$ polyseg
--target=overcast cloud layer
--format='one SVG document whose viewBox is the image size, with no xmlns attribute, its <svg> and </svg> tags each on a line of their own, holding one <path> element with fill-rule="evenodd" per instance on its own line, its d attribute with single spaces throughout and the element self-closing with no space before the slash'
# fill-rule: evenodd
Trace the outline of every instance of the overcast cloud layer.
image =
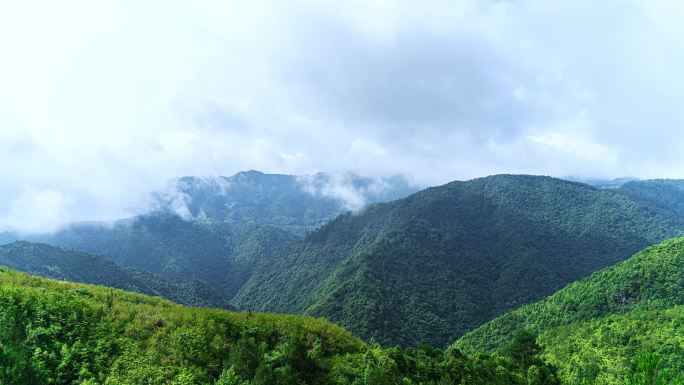
<svg viewBox="0 0 684 385">
<path fill-rule="evenodd" d="M 417 184 L 429 185 L 501 172 L 598 177 L 684 177 L 684 46 L 684 3 L 677 1 L 395 1 L 185 1 L 28 1 L 2 2 L 0 16 L 0 229 L 49 230 L 71 220 L 117 218 L 145 210 L 150 192 L 163 187 L 169 178 L 184 175 L 227 175 L 246 169 L 295 174 L 350 171 L 371 176 L 406 174 Z"/>
</svg>

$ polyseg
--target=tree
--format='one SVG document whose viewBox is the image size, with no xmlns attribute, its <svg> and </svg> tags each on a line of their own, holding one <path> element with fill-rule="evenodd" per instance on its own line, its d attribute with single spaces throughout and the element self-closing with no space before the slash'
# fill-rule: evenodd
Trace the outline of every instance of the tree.
<svg viewBox="0 0 684 385">
<path fill-rule="evenodd" d="M 676 376 L 671 374 L 668 369 L 659 369 L 660 356 L 656 353 L 651 351 L 643 351 L 640 355 L 637 363 L 637 367 L 635 372 L 627 376 L 626 381 L 626 385 L 680 385 L 684 383 L 681 374 Z"/>
<path fill-rule="evenodd" d="M 538 356 L 541 351 L 541 347 L 537 344 L 535 335 L 527 331 L 521 331 L 515 335 L 513 340 L 505 351 L 514 361 L 518 367 L 522 372 L 526 373 L 531 366 L 538 361 Z"/>
</svg>

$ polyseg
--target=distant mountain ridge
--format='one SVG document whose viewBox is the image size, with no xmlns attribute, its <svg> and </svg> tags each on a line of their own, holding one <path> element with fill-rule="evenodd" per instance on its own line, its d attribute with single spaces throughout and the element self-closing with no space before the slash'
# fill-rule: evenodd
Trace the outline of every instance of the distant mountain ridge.
<svg viewBox="0 0 684 385">
<path fill-rule="evenodd" d="M 97 224 L 79 224 L 54 234 L 25 236 L 24 239 L 107 256 L 120 265 L 150 272 L 173 282 L 182 282 L 193 279 L 206 283 L 227 300 L 231 298 L 250 276 L 251 268 L 261 260 L 270 258 L 271 253 L 283 244 L 295 240 L 294 235 L 274 227 L 264 226 L 238 227 L 223 223 L 214 224 L 183 220 L 175 214 L 156 212 L 102 226 Z"/>
<path fill-rule="evenodd" d="M 249 170 L 230 177 L 205 178 L 187 177 L 178 179 L 169 191 L 158 193 L 156 199 L 156 211 L 117 221 L 76 223 L 52 234 L 0 234 L 0 244 L 21 240 L 45 243 L 109 257 L 120 266 L 134 268 L 138 277 L 145 272 L 160 277 L 170 283 L 186 285 L 191 281 L 205 286 L 211 290 L 199 290 L 209 296 L 206 301 L 217 303 L 214 297 L 217 292 L 226 305 L 250 276 L 256 265 L 268 263 L 270 256 L 283 245 L 328 221 L 341 212 L 360 208 L 375 201 L 393 199 L 404 196 L 416 190 L 403 177 L 368 178 L 349 173 L 339 176 L 324 174 L 301 176 L 267 174 Z M 90 281 L 86 282 L 107 284 L 104 278 L 102 282 Z"/>
<path fill-rule="evenodd" d="M 155 207 L 160 211 L 175 213 L 186 219 L 214 222 L 224 222 L 236 225 L 263 225 L 276 227 L 300 236 L 320 226 L 343 212 L 359 210 L 369 204 L 399 199 L 418 191 L 417 187 L 411 185 L 406 178 L 399 176 L 383 178 L 369 178 L 350 173 L 335 175 L 320 173 L 309 176 L 267 174 L 256 171 L 239 172 L 231 177 L 220 176 L 211 178 L 183 177 L 175 181 L 167 191 L 156 194 Z"/>
<path fill-rule="evenodd" d="M 563 179 L 587 184 L 594 187 L 601 188 L 618 188 L 622 186 L 627 183 L 638 181 L 640 179 L 633 177 L 623 177 L 611 179 L 593 178 L 584 178 L 572 177 L 568 177 Z"/>
<path fill-rule="evenodd" d="M 631 198 L 655 209 L 673 213 L 678 216 L 684 217 L 684 180 L 672 179 L 655 179 L 649 180 L 632 181 L 624 184 L 616 191 Z"/>
<path fill-rule="evenodd" d="M 152 295 L 161 296 L 178 303 L 192 306 L 215 307 L 230 307 L 224 299 L 203 282 L 190 279 L 177 283 L 170 282 L 157 275 L 140 270 L 118 266 L 111 260 L 105 257 L 78 251 L 68 250 L 48 245 L 26 242 L 22 241 L 0 246 L 0 265 L 45 277 L 84 283 L 102 285 Z"/>
</svg>

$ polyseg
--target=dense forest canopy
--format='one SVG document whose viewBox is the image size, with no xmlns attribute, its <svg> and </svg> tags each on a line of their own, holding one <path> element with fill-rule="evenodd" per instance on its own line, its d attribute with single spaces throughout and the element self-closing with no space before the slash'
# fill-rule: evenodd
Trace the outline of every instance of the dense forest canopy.
<svg viewBox="0 0 684 385">
<path fill-rule="evenodd" d="M 244 313 L 183 307 L 164 300 L 103 287 L 48 280 L 0 268 L 0 283 L 0 383 L 17 385 L 64 384 L 244 384 L 367 384 L 474 384 L 478 385 L 501 384 L 562 384 L 557 368 L 547 362 L 544 351 L 531 333 L 519 332 L 501 349 L 491 354 L 465 355 L 453 347 L 444 351 L 425 346 L 418 349 L 382 348 L 376 344 L 368 345 L 341 328 L 320 319 L 287 315 Z M 663 368 L 658 355 L 650 355 L 650 361 L 634 359 L 625 375 L 638 379 L 652 372 L 676 385 L 673 375 Z"/>
<path fill-rule="evenodd" d="M 320 319 L 283 315 L 243 313 L 184 307 L 159 299 L 102 287 L 47 280 L 1 268 L 0 274 L 0 383 L 17 385 L 62 384 L 264 384 L 430 384 L 457 383 L 464 379 L 473 384 L 487 384 L 494 380 L 526 385 L 530 367 L 536 367 L 533 376 L 556 383 L 553 368 L 542 363 L 534 338 L 523 339 L 498 355 L 470 358 L 454 350 L 445 352 L 426 347 L 418 350 L 384 349 L 376 345 L 367 345 L 343 329 Z M 514 361 L 515 355 L 530 354 L 521 362 Z"/>
<path fill-rule="evenodd" d="M 444 347 L 468 331 L 507 311 L 539 299 L 596 270 L 627 258 L 645 246 L 684 233 L 684 219 L 676 214 L 633 199 L 619 192 L 548 177 L 517 175 L 498 175 L 426 189 L 401 200 L 372 206 L 359 215 L 344 214 L 275 255 L 269 265 L 259 265 L 232 302 L 239 308 L 262 311 L 273 311 L 325 316 L 365 338 L 373 338 L 386 345 L 418 346 L 424 342 Z"/>
<path fill-rule="evenodd" d="M 684 372 L 684 346 L 680 343 L 684 335 L 684 244 L 684 238 L 677 238 L 648 248 L 623 262 L 599 271 L 584 279 L 574 283 L 546 298 L 508 313 L 489 322 L 460 338 L 452 347 L 468 352 L 495 351 L 506 345 L 511 337 L 523 331 L 539 334 L 539 341 L 546 351 L 546 357 L 560 368 L 561 377 L 569 383 L 580 383 L 586 377 L 598 376 L 601 383 L 619 384 L 625 372 L 632 364 L 632 358 L 644 349 L 660 354 L 664 365 L 678 372 Z"/>
</svg>

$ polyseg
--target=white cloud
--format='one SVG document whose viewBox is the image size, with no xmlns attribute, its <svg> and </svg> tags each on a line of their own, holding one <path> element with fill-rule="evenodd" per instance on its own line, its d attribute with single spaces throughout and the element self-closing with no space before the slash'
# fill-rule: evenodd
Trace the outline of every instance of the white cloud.
<svg viewBox="0 0 684 385">
<path fill-rule="evenodd" d="M 68 216 L 68 210 L 75 203 L 58 191 L 52 190 L 39 190 L 30 188 L 22 190 L 20 194 L 13 200 L 8 203 L 8 214 L 4 216 L 0 222 L 0 226 L 4 228 L 10 228 L 19 232 L 46 231 L 51 231 L 57 226 L 63 223 L 63 218 Z"/>
<path fill-rule="evenodd" d="M 75 219 L 106 219 L 129 215 L 147 209 L 150 191 L 163 190 L 168 179 L 183 175 L 224 175 L 248 169 L 295 174 L 350 171 L 375 176 L 405 173 L 416 183 L 431 184 L 501 172 L 596 176 L 683 177 L 684 113 L 679 105 L 684 96 L 683 4 L 671 0 L 546 2 L 541 0 L 505 1 L 292 1 L 71 1 L 61 2 L 30 0 L 0 4 L 0 85 L 0 228 L 49 229 Z"/>
<path fill-rule="evenodd" d="M 565 153 L 580 160 L 589 162 L 610 163 L 611 165 L 616 162 L 617 158 L 615 151 L 608 147 L 596 143 L 590 140 L 566 133 L 558 132 L 548 132 L 541 135 L 528 137 L 530 141 L 546 146 L 558 152 Z"/>
</svg>

